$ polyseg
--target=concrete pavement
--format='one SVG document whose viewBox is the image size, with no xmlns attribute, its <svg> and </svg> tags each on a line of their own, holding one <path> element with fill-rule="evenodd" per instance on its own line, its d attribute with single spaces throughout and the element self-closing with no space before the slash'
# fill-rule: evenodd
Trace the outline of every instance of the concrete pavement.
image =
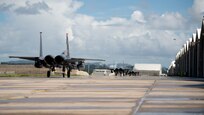
<svg viewBox="0 0 204 115">
<path fill-rule="evenodd" d="M 66 114 L 105 115 L 103 114 L 112 115 L 153 115 L 151 114 L 160 115 L 187 115 L 204 115 L 204 83 L 202 79 L 193 79 L 161 77 L 143 77 L 145 78 L 137 77 L 123 77 L 111 78 L 105 77 L 96 79 L 93 77 L 84 79 L 78 78 L 66 79 L 68 78 L 0 78 L 0 114 L 4 115 L 7 114 L 16 114 L 14 115 L 31 114 Z"/>
</svg>

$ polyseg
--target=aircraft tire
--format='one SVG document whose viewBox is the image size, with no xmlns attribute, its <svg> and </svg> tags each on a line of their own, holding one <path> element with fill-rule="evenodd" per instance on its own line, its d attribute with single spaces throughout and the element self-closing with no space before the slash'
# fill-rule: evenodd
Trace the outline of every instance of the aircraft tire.
<svg viewBox="0 0 204 115">
<path fill-rule="evenodd" d="M 50 76 L 50 71 L 47 71 L 47 78 L 51 77 Z"/>
<path fill-rule="evenodd" d="M 63 73 L 62 74 L 64 79 L 65 75 L 65 67 L 63 66 L 62 71 Z"/>
<path fill-rule="evenodd" d="M 67 78 L 70 78 L 70 72 L 72 71 L 68 70 L 67 73 Z"/>
</svg>

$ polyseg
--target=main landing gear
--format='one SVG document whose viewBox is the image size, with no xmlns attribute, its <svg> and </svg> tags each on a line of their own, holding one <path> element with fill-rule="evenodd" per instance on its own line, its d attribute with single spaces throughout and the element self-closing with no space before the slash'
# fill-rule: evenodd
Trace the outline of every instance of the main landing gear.
<svg viewBox="0 0 204 115">
<path fill-rule="evenodd" d="M 56 68 L 52 67 L 47 71 L 47 78 L 50 78 L 51 72 L 55 71 L 55 69 Z M 67 78 L 70 78 L 70 74 L 72 69 L 71 67 L 67 67 Z M 66 67 L 64 65 L 62 68 L 62 73 L 63 79 L 65 77 L 65 73 Z"/>
<path fill-rule="evenodd" d="M 69 67 L 67 69 L 67 78 L 70 78 L 70 74 L 72 69 L 73 68 Z"/>
<path fill-rule="evenodd" d="M 63 66 L 62 71 L 62 75 L 64 79 L 65 76 L 65 66 Z"/>
<path fill-rule="evenodd" d="M 70 74 L 72 69 L 71 67 L 67 67 L 67 78 L 70 78 Z M 65 69 L 66 69 L 63 65 L 62 71 L 63 79 L 65 76 Z"/>
</svg>

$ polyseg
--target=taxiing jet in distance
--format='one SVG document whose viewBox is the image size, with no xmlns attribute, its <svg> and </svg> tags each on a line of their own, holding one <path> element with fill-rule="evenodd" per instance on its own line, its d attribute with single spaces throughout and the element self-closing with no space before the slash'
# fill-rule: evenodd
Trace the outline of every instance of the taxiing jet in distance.
<svg viewBox="0 0 204 115">
<path fill-rule="evenodd" d="M 62 68 L 62 74 L 64 78 L 65 76 L 65 72 L 67 69 L 67 77 L 70 78 L 70 73 L 72 69 L 77 68 L 79 70 L 84 67 L 84 64 L 85 60 L 96 61 L 104 61 L 106 60 L 99 59 L 95 59 L 77 58 L 71 58 L 70 55 L 69 50 L 69 46 L 68 33 L 66 33 L 66 51 L 61 54 L 54 57 L 55 56 L 49 55 L 43 56 L 42 45 L 42 32 L 40 32 L 40 50 L 39 57 L 21 56 L 9 56 L 9 58 L 15 58 L 24 59 L 28 60 L 35 61 L 34 67 L 35 66 L 37 68 L 41 68 L 46 67 L 44 68 L 49 68 L 48 72 L 47 70 L 47 76 L 49 79 L 51 72 L 55 72 L 55 67 L 59 67 Z"/>
</svg>

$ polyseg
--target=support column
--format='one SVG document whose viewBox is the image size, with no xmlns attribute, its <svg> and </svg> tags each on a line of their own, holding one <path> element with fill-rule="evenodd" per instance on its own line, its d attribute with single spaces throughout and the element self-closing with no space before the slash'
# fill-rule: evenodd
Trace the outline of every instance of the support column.
<svg viewBox="0 0 204 115">
<path fill-rule="evenodd" d="M 200 71 L 201 69 L 200 73 L 203 78 L 204 76 L 204 18 L 202 21 L 201 33 L 200 38 L 200 53 L 201 51 L 200 56 L 200 65 L 201 63 L 200 67 Z"/>
<path fill-rule="evenodd" d="M 201 71 L 202 66 L 201 68 L 202 63 L 201 60 L 202 60 L 201 57 L 202 54 L 201 49 L 201 43 L 200 39 L 201 29 L 197 29 L 196 34 L 196 40 L 197 54 L 197 61 L 196 59 L 197 63 L 196 61 L 197 65 L 196 64 L 197 68 L 196 66 L 197 70 L 197 75 L 195 76 L 199 77 L 203 75 L 201 73 L 202 69 Z"/>
<path fill-rule="evenodd" d="M 186 44 L 186 51 L 187 49 L 186 54 L 186 64 L 187 76 L 189 77 L 190 76 L 189 73 L 190 75 L 189 66 L 189 41 L 187 41 Z"/>
<path fill-rule="evenodd" d="M 197 43 L 197 77 L 201 76 L 201 73 L 200 64 L 201 66 L 200 59 L 201 61 L 200 56 L 201 52 L 200 51 L 200 41 L 201 40 L 197 41 L 196 45 Z"/>
<path fill-rule="evenodd" d="M 192 77 L 192 47 L 191 46 L 192 42 L 192 38 L 190 38 L 189 41 L 189 63 L 188 61 L 189 65 L 189 77 Z"/>
<path fill-rule="evenodd" d="M 197 64 L 197 45 L 195 40 L 194 47 L 194 77 L 197 77 L 197 69 L 198 71 Z"/>
</svg>

